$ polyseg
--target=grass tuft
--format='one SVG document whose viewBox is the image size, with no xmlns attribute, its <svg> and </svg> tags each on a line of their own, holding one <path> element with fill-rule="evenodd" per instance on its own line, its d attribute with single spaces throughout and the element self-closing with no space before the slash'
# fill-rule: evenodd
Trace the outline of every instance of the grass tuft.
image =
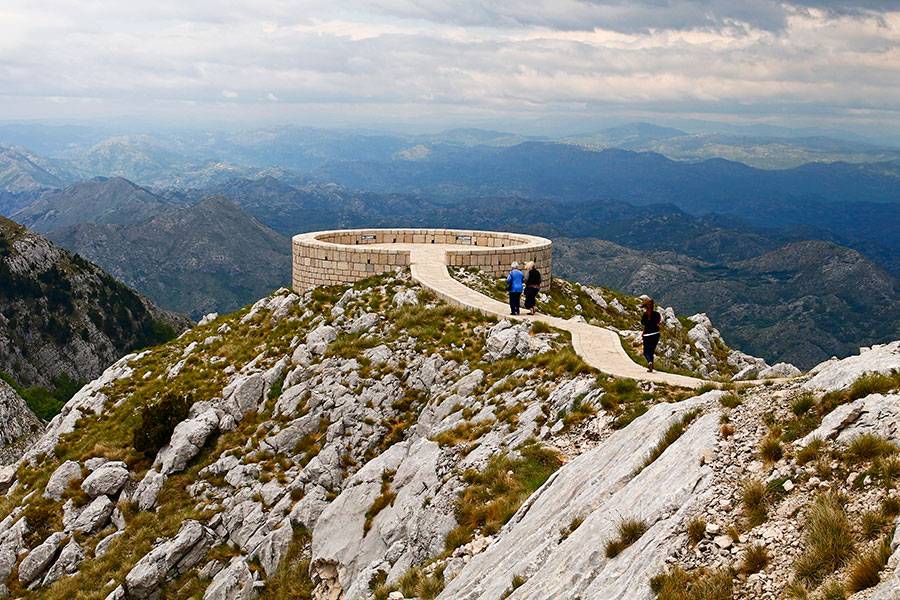
<svg viewBox="0 0 900 600">
<path fill-rule="evenodd" d="M 759 480 L 750 480 L 744 483 L 742 490 L 742 502 L 746 519 L 751 528 L 763 523 L 768 519 L 769 496 L 769 491 L 765 483 Z"/>
<path fill-rule="evenodd" d="M 755 544 L 750 546 L 745 550 L 744 555 L 739 568 L 740 572 L 748 575 L 753 573 L 757 573 L 765 568 L 770 559 L 768 552 L 764 546 L 760 544 Z"/>
<path fill-rule="evenodd" d="M 831 573 L 844 566 L 851 557 L 854 547 L 852 530 L 840 498 L 833 494 L 825 494 L 817 498 L 809 510 L 804 528 L 805 532 L 805 549 L 795 564 L 795 571 L 799 579 L 804 583 L 814 585 L 820 582 Z"/>
<path fill-rule="evenodd" d="M 852 593 L 873 587 L 880 582 L 880 573 L 885 567 L 892 553 L 889 540 L 885 539 L 867 552 L 857 557 L 851 564 L 849 568 L 847 585 Z"/>
<path fill-rule="evenodd" d="M 628 519 L 620 522 L 618 528 L 618 538 L 608 541 L 605 547 L 605 553 L 607 558 L 614 558 L 639 539 L 647 531 L 648 526 L 644 521 L 635 519 Z"/>
</svg>

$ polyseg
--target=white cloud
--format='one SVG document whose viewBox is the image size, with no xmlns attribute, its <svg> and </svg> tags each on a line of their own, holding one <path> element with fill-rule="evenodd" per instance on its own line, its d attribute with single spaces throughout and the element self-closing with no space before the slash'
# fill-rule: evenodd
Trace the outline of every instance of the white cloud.
<svg viewBox="0 0 900 600">
<path fill-rule="evenodd" d="M 418 0 L 352 0 L 345 2 L 270 0 L 225 7 L 211 0 L 125 3 L 95 0 L 67 8 L 49 0 L 7 0 L 0 12 L 0 108 L 6 116 L 59 116 L 54 99 L 89 99 L 93 102 L 68 103 L 69 117 L 104 105 L 120 112 L 165 113 L 173 106 L 205 116 L 212 110 L 240 111 L 236 117 L 311 115 L 314 110 L 368 116 L 369 120 L 424 115 L 447 121 L 477 115 L 496 119 L 629 114 L 718 114 L 842 120 L 900 120 L 900 12 L 873 11 L 878 8 L 900 10 L 897 2 L 804 0 L 790 4 L 769 0 L 538 0 L 534 2 L 453 0 L 425 3 Z"/>
</svg>

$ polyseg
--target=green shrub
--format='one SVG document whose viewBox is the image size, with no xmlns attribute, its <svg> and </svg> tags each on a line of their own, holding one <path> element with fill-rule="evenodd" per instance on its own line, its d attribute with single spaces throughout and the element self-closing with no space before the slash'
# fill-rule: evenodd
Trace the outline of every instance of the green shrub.
<svg viewBox="0 0 900 600">
<path fill-rule="evenodd" d="M 728 394 L 724 395 L 719 400 L 721 405 L 727 408 L 733 409 L 740 405 L 742 402 L 739 396 L 733 393 Z"/>
<path fill-rule="evenodd" d="M 807 392 L 793 399 L 791 404 L 792 412 L 798 417 L 806 414 L 816 405 L 816 399 L 814 395 Z"/>
<path fill-rule="evenodd" d="M 866 461 L 895 454 L 898 450 L 897 446 L 885 439 L 875 434 L 862 434 L 853 439 L 848 446 L 847 453 L 853 460 L 860 461 Z"/>
<path fill-rule="evenodd" d="M 804 465 L 818 458 L 825 444 L 821 439 L 816 438 L 797 452 L 795 457 L 798 463 L 799 464 Z"/>
<path fill-rule="evenodd" d="M 158 401 L 143 406 L 140 411 L 140 425 L 134 430 L 132 444 L 134 449 L 148 458 L 152 458 L 162 447 L 168 443 L 177 424 L 187 418 L 190 407 L 193 403 L 193 398 L 191 394 L 179 395 L 167 394 Z"/>
<path fill-rule="evenodd" d="M 760 457 L 766 462 L 776 462 L 782 458 L 783 454 L 783 450 L 780 443 L 779 438 L 772 436 L 768 436 L 761 442 L 759 451 Z"/>
<path fill-rule="evenodd" d="M 696 545 L 704 538 L 707 524 L 705 520 L 701 518 L 694 518 L 687 524 L 687 533 L 689 541 L 692 545 Z"/>
</svg>

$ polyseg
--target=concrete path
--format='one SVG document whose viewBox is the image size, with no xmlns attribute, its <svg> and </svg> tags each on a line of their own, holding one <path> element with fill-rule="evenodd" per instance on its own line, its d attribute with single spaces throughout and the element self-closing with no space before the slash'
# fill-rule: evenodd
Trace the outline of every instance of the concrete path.
<svg viewBox="0 0 900 600">
<path fill-rule="evenodd" d="M 489 315 L 512 319 L 541 321 L 553 327 L 570 332 L 574 349 L 588 365 L 610 375 L 689 388 L 695 388 L 705 383 L 702 379 L 661 372 L 650 373 L 643 367 L 633 362 L 624 349 L 618 334 L 608 329 L 545 315 L 521 315 L 517 317 L 509 316 L 509 306 L 468 287 L 450 276 L 446 264 L 445 250 L 454 246 L 406 244 L 383 244 L 375 247 L 409 250 L 411 254 L 411 276 L 420 284 L 447 302 L 482 312 Z"/>
</svg>

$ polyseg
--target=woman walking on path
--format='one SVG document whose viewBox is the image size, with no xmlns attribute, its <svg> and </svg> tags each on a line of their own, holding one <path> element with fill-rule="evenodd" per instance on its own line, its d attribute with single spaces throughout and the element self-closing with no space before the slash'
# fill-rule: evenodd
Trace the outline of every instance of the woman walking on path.
<svg viewBox="0 0 900 600">
<path fill-rule="evenodd" d="M 507 278 L 507 287 L 509 291 L 509 303 L 511 311 L 511 315 L 516 315 L 520 314 L 520 302 L 521 296 L 524 286 L 524 276 L 522 272 L 519 268 L 518 262 L 513 262 L 511 266 L 512 268 Z"/>
<path fill-rule="evenodd" d="M 541 274 L 535 266 L 533 261 L 529 261 L 524 265 L 527 272 L 524 291 L 525 297 L 524 307 L 529 310 L 531 315 L 536 315 L 536 299 L 541 287 Z"/>
<path fill-rule="evenodd" d="M 660 331 L 661 315 L 655 309 L 654 302 L 648 295 L 642 295 L 639 297 L 643 311 L 641 318 L 643 347 L 643 355 L 647 362 L 649 372 L 653 372 L 654 368 L 654 353 L 660 338 Z"/>
</svg>

